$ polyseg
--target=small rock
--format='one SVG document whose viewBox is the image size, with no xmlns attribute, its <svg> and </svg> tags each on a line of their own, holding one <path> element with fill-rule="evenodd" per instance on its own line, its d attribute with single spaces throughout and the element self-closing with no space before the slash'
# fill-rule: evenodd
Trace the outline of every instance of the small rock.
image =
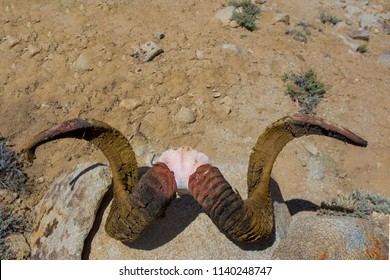
<svg viewBox="0 0 390 280">
<path fill-rule="evenodd" d="M 357 30 L 353 30 L 348 33 L 348 34 L 351 38 L 356 39 L 368 41 L 369 39 L 369 33 L 368 29 L 362 28 L 361 28 Z"/>
<path fill-rule="evenodd" d="M 213 92 L 212 96 L 214 97 L 212 98 L 217 98 L 221 96 L 221 93 L 219 92 Z"/>
<path fill-rule="evenodd" d="M 142 100 L 135 98 L 129 98 L 122 100 L 118 106 L 124 108 L 128 110 L 133 110 L 139 107 L 143 104 Z"/>
<path fill-rule="evenodd" d="M 282 13 L 278 13 L 274 16 L 273 21 L 273 23 L 271 24 L 275 25 L 277 23 L 281 22 L 287 25 L 291 24 L 290 23 L 290 16 L 287 14 Z"/>
<path fill-rule="evenodd" d="M 154 32 L 153 34 L 157 39 L 161 39 L 165 38 L 165 33 L 163 32 Z"/>
<path fill-rule="evenodd" d="M 229 27 L 235 28 L 239 27 L 239 23 L 238 25 L 237 21 L 233 20 L 229 22 Z"/>
<path fill-rule="evenodd" d="M 267 0 L 255 0 L 254 2 L 257 4 L 263 4 L 267 2 Z"/>
<path fill-rule="evenodd" d="M 225 96 L 220 102 L 221 106 L 222 109 L 225 114 L 228 115 L 232 112 L 232 108 L 234 104 L 234 103 L 233 99 L 229 96 Z"/>
<path fill-rule="evenodd" d="M 76 70 L 85 72 L 87 71 L 91 71 L 93 68 L 90 66 L 89 61 L 85 55 L 81 54 L 80 54 L 78 58 L 71 64 L 72 68 Z"/>
<path fill-rule="evenodd" d="M 228 25 L 232 17 L 233 13 L 235 9 L 236 8 L 232 6 L 228 6 L 222 9 L 217 11 L 215 15 L 215 18 L 221 21 L 224 25 Z"/>
<path fill-rule="evenodd" d="M 351 48 L 356 51 L 358 49 L 359 45 L 351 41 L 347 38 L 344 36 L 340 34 L 339 33 L 338 37 L 342 42 Z"/>
<path fill-rule="evenodd" d="M 351 27 L 344 22 L 342 21 L 343 22 L 339 22 L 332 27 L 331 26 L 331 31 L 337 33 L 341 33 L 348 32 L 352 30 Z"/>
<path fill-rule="evenodd" d="M 28 45 L 26 49 L 24 50 L 26 50 L 26 54 L 31 58 L 35 56 L 36 55 L 41 52 L 41 49 L 37 47 L 31 46 L 33 45 Z"/>
<path fill-rule="evenodd" d="M 224 49 L 231 50 L 239 54 L 242 54 L 243 53 L 243 49 L 238 47 L 237 45 L 231 44 L 223 44 L 222 47 Z"/>
<path fill-rule="evenodd" d="M 177 122 L 186 124 L 190 124 L 195 122 L 196 120 L 196 113 L 191 109 L 187 107 L 182 107 L 175 116 L 174 118 Z"/>
<path fill-rule="evenodd" d="M 379 56 L 379 60 L 387 65 L 388 68 L 390 68 L 390 50 L 388 51 L 386 51 Z"/>
<path fill-rule="evenodd" d="M 10 249 L 7 249 L 12 253 L 13 257 L 17 260 L 25 260 L 29 258 L 31 251 L 30 247 L 28 244 L 26 239 L 23 234 L 19 233 L 18 233 L 7 236 L 4 241 L 6 246 Z"/>
<path fill-rule="evenodd" d="M 19 44 L 21 40 L 17 38 L 13 37 L 9 35 L 7 35 L 6 34 L 5 39 L 10 49 L 14 47 L 15 45 Z"/>
<path fill-rule="evenodd" d="M 163 53 L 163 49 L 158 45 L 155 43 L 151 41 L 147 43 L 142 45 L 140 48 L 135 50 L 132 54 L 132 56 L 139 58 L 141 61 L 146 62 L 153 60 L 156 56 L 162 53 Z"/>
<path fill-rule="evenodd" d="M 359 22 L 361 28 L 367 28 L 372 26 L 375 27 L 379 27 L 380 25 L 380 17 L 372 14 L 365 14 L 361 16 Z"/>
<path fill-rule="evenodd" d="M 195 52 L 197 59 L 199 59 L 199 60 L 204 58 L 204 54 L 203 51 L 199 50 L 196 50 L 196 54 Z"/>
</svg>

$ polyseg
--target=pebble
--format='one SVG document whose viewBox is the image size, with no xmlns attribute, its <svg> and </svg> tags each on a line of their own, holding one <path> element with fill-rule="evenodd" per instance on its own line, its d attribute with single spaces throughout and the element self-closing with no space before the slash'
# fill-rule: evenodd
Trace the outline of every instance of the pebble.
<svg viewBox="0 0 390 280">
<path fill-rule="evenodd" d="M 196 120 L 196 114 L 192 109 L 183 106 L 174 117 L 175 121 L 180 122 L 178 123 L 189 124 L 194 123 Z"/>
<path fill-rule="evenodd" d="M 290 25 L 290 16 L 287 14 L 282 13 L 277 13 L 274 17 L 273 19 L 273 23 L 271 24 L 275 25 L 277 23 L 281 22 L 287 25 Z"/>
<path fill-rule="evenodd" d="M 93 69 L 90 65 L 88 60 L 86 56 L 82 54 L 80 54 L 78 58 L 71 64 L 72 68 L 76 70 L 86 72 L 86 71 L 90 71 Z"/>
<path fill-rule="evenodd" d="M 267 0 L 255 0 L 254 2 L 257 4 L 263 4 L 267 2 Z"/>
<path fill-rule="evenodd" d="M 133 110 L 139 107 L 143 104 L 142 100 L 135 98 L 128 98 L 123 100 L 122 100 L 119 105 L 119 107 L 124 108 L 128 110 Z"/>
<path fill-rule="evenodd" d="M 157 39 L 161 39 L 165 38 L 165 33 L 163 32 L 154 32 L 153 34 Z"/>
<path fill-rule="evenodd" d="M 9 35 L 6 35 L 5 38 L 6 41 L 9 47 L 9 48 L 13 48 L 16 45 L 20 43 L 20 39 L 13 37 Z"/>
<path fill-rule="evenodd" d="M 41 49 L 37 47 L 31 46 L 33 45 L 28 45 L 26 49 L 24 50 L 26 50 L 26 54 L 31 58 L 35 56 L 36 55 L 41 52 Z"/>
<path fill-rule="evenodd" d="M 239 26 L 239 23 L 238 25 L 237 21 L 233 20 L 229 22 L 229 27 L 236 28 L 240 27 Z"/>
<path fill-rule="evenodd" d="M 338 37 L 342 42 L 354 50 L 357 50 L 359 46 L 359 45 L 351 41 L 347 38 L 344 36 L 340 34 L 339 33 Z"/>
<path fill-rule="evenodd" d="M 232 6 L 228 6 L 224 8 L 223 8 L 215 13 L 215 18 L 221 21 L 224 25 L 228 25 L 230 23 L 230 19 L 232 18 L 233 13 L 235 9 L 236 8 Z"/>
<path fill-rule="evenodd" d="M 243 49 L 238 47 L 237 45 L 231 44 L 223 44 L 222 47 L 224 49 L 231 50 L 239 54 L 242 54 L 243 53 Z"/>
<path fill-rule="evenodd" d="M 218 98 L 222 95 L 221 94 L 220 92 L 213 92 L 212 96 L 214 97 L 212 98 Z"/>
<path fill-rule="evenodd" d="M 203 51 L 199 50 L 196 50 L 195 56 L 196 54 L 197 59 L 199 59 L 199 60 L 204 58 L 204 54 Z"/>
<path fill-rule="evenodd" d="M 361 28 L 357 30 L 353 30 L 349 32 L 348 33 L 348 34 L 351 38 L 356 39 L 368 41 L 369 39 L 369 33 L 368 29 L 362 28 Z"/>
<path fill-rule="evenodd" d="M 232 112 L 232 108 L 234 104 L 234 103 L 233 99 L 229 96 L 224 96 L 226 97 L 222 98 L 220 102 L 222 110 L 226 115 L 228 115 Z"/>
<path fill-rule="evenodd" d="M 140 60 L 144 62 L 148 62 L 152 60 L 157 56 L 162 53 L 163 53 L 163 49 L 158 45 L 155 43 L 151 41 L 149 41 L 141 46 L 132 53 L 132 56 L 139 58 Z"/>
</svg>

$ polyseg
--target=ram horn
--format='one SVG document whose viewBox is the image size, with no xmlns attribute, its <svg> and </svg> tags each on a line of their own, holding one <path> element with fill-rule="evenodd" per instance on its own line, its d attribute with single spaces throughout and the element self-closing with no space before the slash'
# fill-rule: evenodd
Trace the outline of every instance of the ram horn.
<svg viewBox="0 0 390 280">
<path fill-rule="evenodd" d="M 247 175 L 248 193 L 248 198 L 244 201 L 239 194 L 235 192 L 217 168 L 207 164 L 198 167 L 195 173 L 189 177 L 189 188 L 193 196 L 216 225 L 231 238 L 238 241 L 253 242 L 265 239 L 271 235 L 273 227 L 273 207 L 269 185 L 272 168 L 277 156 L 286 144 L 293 139 L 307 135 L 322 135 L 334 138 L 354 145 L 363 147 L 367 146 L 367 142 L 350 131 L 315 116 L 297 115 L 284 117 L 268 126 L 258 139 L 250 156 Z"/>
<path fill-rule="evenodd" d="M 23 149 L 26 154 L 27 160 L 31 162 L 35 157 L 35 151 L 40 145 L 54 140 L 66 138 L 73 138 L 82 139 L 90 142 L 100 149 L 108 160 L 113 174 L 113 199 L 110 211 L 105 226 L 105 230 L 110 236 L 123 242 L 131 242 L 137 239 L 149 225 L 163 214 L 170 203 L 175 198 L 176 190 L 176 182 L 173 174 L 164 163 L 157 163 L 145 173 L 138 182 L 138 168 L 134 152 L 125 136 L 112 127 L 102 122 L 91 119 L 83 119 L 77 118 L 59 124 L 36 135 Z"/>
</svg>

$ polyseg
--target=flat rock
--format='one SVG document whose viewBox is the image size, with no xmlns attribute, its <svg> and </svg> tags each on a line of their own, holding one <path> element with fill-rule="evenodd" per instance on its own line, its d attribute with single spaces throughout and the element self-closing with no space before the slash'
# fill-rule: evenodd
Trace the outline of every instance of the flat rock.
<svg viewBox="0 0 390 280">
<path fill-rule="evenodd" d="M 364 28 L 361 28 L 357 30 L 351 30 L 348 34 L 351 38 L 356 39 L 368 41 L 369 39 L 369 30 Z"/>
<path fill-rule="evenodd" d="M 107 166 L 96 164 L 84 163 L 78 165 L 75 169 L 56 180 L 52 185 L 36 208 L 34 215 L 35 219 L 30 239 L 31 249 L 31 259 L 81 259 L 83 249 L 85 240 L 91 229 L 95 219 L 96 213 L 103 197 L 111 183 L 111 171 Z"/>
<path fill-rule="evenodd" d="M 283 240 L 273 254 L 272 259 L 312 260 L 321 259 L 344 260 L 352 259 L 357 260 L 380 259 L 388 259 L 388 239 L 377 232 L 381 232 L 374 223 L 368 220 L 348 217 L 322 216 L 302 215 L 296 215 L 292 219 L 287 237 Z"/>
<path fill-rule="evenodd" d="M 273 21 L 272 25 L 273 24 L 274 25 L 278 23 L 283 23 L 287 25 L 291 24 L 290 23 L 290 16 L 288 14 L 282 13 L 278 13 L 274 16 Z"/>
<path fill-rule="evenodd" d="M 153 60 L 155 57 L 162 53 L 163 53 L 163 49 L 158 45 L 155 43 L 151 41 L 148 42 L 142 45 L 132 53 L 133 56 L 139 58 L 141 61 L 146 62 Z"/>
<path fill-rule="evenodd" d="M 196 120 L 196 113 L 191 109 L 187 107 L 181 107 L 177 114 L 176 114 L 174 118 L 177 122 L 187 124 L 194 123 Z"/>
<path fill-rule="evenodd" d="M 124 108 L 128 110 L 133 110 L 139 107 L 143 104 L 143 101 L 137 98 L 129 98 L 122 100 L 118 106 Z"/>
<path fill-rule="evenodd" d="M 222 47 L 222 49 L 230 50 L 235 52 L 239 54 L 242 54 L 243 53 L 243 49 L 234 44 L 223 44 Z"/>
<path fill-rule="evenodd" d="M 376 15 L 370 14 L 363 14 L 360 18 L 359 23 L 361 28 L 368 28 L 372 26 L 375 27 L 380 27 L 380 17 Z"/>
<path fill-rule="evenodd" d="M 359 45 L 356 43 L 352 41 L 346 37 L 340 34 L 337 35 L 337 36 L 344 44 L 348 46 L 352 49 L 356 51 L 358 49 Z"/>
<path fill-rule="evenodd" d="M 137 241 L 124 244 L 108 236 L 103 228 L 108 214 L 109 205 L 103 215 L 101 224 L 91 243 L 91 251 L 88 259 L 161 259 L 165 260 L 190 259 L 270 259 L 273 252 L 280 242 L 287 234 L 291 216 L 277 186 L 272 184 L 272 196 L 274 200 L 275 225 L 275 234 L 265 241 L 254 244 L 245 244 L 234 242 L 219 230 L 191 196 L 183 190 L 171 204 L 163 217 L 154 222 Z M 239 191 L 244 199 L 246 196 L 246 185 L 242 179 L 246 176 L 247 161 L 241 163 L 221 164 L 215 163 L 232 186 Z"/>
<path fill-rule="evenodd" d="M 153 34 L 157 39 L 161 39 L 165 38 L 165 33 L 163 32 L 154 32 Z"/>
<path fill-rule="evenodd" d="M 80 54 L 78 58 L 72 63 L 71 67 L 76 70 L 84 72 L 89 71 L 93 69 L 90 64 L 89 61 L 89 60 L 85 55 L 81 54 Z"/>
<path fill-rule="evenodd" d="M 236 8 L 232 6 L 228 6 L 218 10 L 215 14 L 215 18 L 221 21 L 224 25 L 228 25 L 232 17 L 233 13 L 235 9 Z"/>
</svg>

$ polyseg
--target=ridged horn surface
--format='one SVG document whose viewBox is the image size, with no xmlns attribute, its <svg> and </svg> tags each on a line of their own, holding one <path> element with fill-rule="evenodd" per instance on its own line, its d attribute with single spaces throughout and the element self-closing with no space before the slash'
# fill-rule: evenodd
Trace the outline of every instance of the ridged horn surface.
<svg viewBox="0 0 390 280">
<path fill-rule="evenodd" d="M 247 176 L 248 192 L 248 198 L 244 201 L 239 194 L 235 192 L 217 168 L 207 164 L 199 167 L 189 180 L 189 188 L 193 196 L 216 225 L 230 237 L 238 241 L 253 242 L 267 238 L 272 233 L 273 223 L 273 208 L 269 184 L 272 168 L 277 156 L 286 144 L 293 139 L 307 135 L 321 135 L 331 137 L 354 145 L 364 147 L 368 145 L 366 141 L 350 131 L 346 129 L 317 117 L 309 115 L 296 115 L 285 117 L 269 125 L 257 140 L 250 157 Z"/>
<path fill-rule="evenodd" d="M 35 156 L 35 150 L 43 144 L 54 140 L 66 138 L 73 138 L 82 139 L 90 142 L 100 149 L 108 160 L 113 174 L 113 183 L 114 195 L 110 211 L 105 226 L 106 231 L 110 236 L 123 242 L 130 242 L 135 240 L 139 237 L 146 227 L 163 214 L 168 205 L 175 198 L 176 185 L 173 173 L 168 168 L 165 164 L 159 163 L 155 165 L 143 175 L 141 179 L 138 183 L 138 168 L 134 152 L 129 143 L 124 135 L 114 128 L 103 122 L 91 119 L 83 119 L 77 118 L 59 124 L 36 135 L 23 149 L 26 154 L 27 160 L 31 162 Z"/>
</svg>

